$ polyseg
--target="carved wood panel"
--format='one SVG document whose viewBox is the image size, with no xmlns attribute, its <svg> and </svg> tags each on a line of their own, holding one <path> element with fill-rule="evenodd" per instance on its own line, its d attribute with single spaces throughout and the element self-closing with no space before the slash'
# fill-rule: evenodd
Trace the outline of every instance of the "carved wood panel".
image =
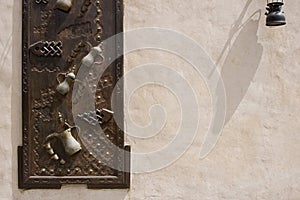
<svg viewBox="0 0 300 200">
<path fill-rule="evenodd" d="M 100 58 L 105 59 L 106 51 L 121 54 L 122 41 L 116 40 L 116 44 L 108 49 L 102 49 L 100 44 L 104 40 L 122 31 L 122 0 L 23 0 L 23 31 L 22 36 L 23 62 L 22 66 L 23 120 L 23 146 L 18 147 L 19 161 L 19 187 L 24 189 L 43 188 L 59 188 L 64 184 L 87 184 L 88 188 L 128 188 L 130 183 L 129 173 L 130 161 L 128 154 L 117 151 L 112 147 L 116 146 L 128 152 L 130 148 L 124 145 L 123 123 L 118 126 L 114 120 L 113 113 L 118 112 L 123 116 L 123 99 L 122 92 L 115 94 L 118 103 L 117 110 L 112 109 L 111 98 L 114 87 L 123 74 L 123 59 L 119 58 L 108 67 L 101 77 L 94 77 L 93 68 L 89 72 L 88 80 L 99 78 L 98 84 L 84 84 L 75 90 L 73 86 L 75 81 L 79 81 L 76 76 L 85 59 L 93 50 Z M 83 97 L 93 99 L 96 108 L 74 115 L 73 109 L 78 99 Z M 81 129 L 80 125 L 76 124 L 75 119 L 89 128 Z M 95 126 L 100 126 L 104 133 L 95 132 Z M 95 147 L 92 153 L 87 146 Z M 91 96 L 89 90 L 93 90 L 95 95 Z M 86 105 L 79 105 L 80 109 Z M 119 90 L 123 88 L 121 83 Z"/>
</svg>

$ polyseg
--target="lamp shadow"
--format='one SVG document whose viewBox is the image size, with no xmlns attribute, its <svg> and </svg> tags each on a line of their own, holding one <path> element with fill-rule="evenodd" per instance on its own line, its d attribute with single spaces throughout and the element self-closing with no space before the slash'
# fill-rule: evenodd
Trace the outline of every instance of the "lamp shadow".
<svg viewBox="0 0 300 200">
<path fill-rule="evenodd" d="M 259 14 L 259 19 L 254 19 L 250 18 L 242 27 L 239 34 L 236 38 L 230 49 L 222 67 L 221 73 L 224 83 L 226 91 L 227 100 L 226 105 L 226 114 L 225 123 L 226 125 L 237 109 L 242 100 L 247 92 L 250 85 L 254 77 L 260 63 L 262 57 L 263 49 L 262 45 L 258 43 L 257 31 L 258 31 L 259 22 L 261 15 L 259 10 L 252 15 L 253 18 L 257 14 Z"/>
<path fill-rule="evenodd" d="M 224 126 L 229 122 L 245 95 L 254 77 L 258 67 L 259 66 L 263 51 L 263 47 L 258 41 L 257 33 L 262 10 L 258 10 L 251 15 L 245 23 L 242 23 L 248 9 L 250 5 L 253 0 L 248 0 L 245 5 L 239 16 L 236 20 L 231 29 L 227 40 L 221 53 L 216 62 L 216 69 L 218 65 L 219 66 L 222 59 L 225 55 L 225 52 L 228 50 L 226 57 L 223 64 L 221 66 L 221 74 L 224 84 L 226 95 L 226 114 L 225 119 Z M 254 19 L 257 14 L 258 18 Z M 236 36 L 237 32 L 239 34 Z M 233 41 L 234 37 L 236 39 Z M 214 69 L 211 74 L 213 73 Z"/>
<path fill-rule="evenodd" d="M 218 99 L 216 104 L 222 107 L 216 110 L 214 116 L 220 116 L 224 119 L 224 123 L 222 127 L 218 127 L 219 123 L 213 123 L 212 132 L 213 134 L 208 134 L 205 139 L 200 153 L 200 158 L 203 159 L 212 151 L 218 140 L 221 133 L 221 129 L 228 123 L 237 109 L 246 94 L 258 68 L 262 57 L 263 47 L 258 41 L 257 33 L 261 16 L 261 10 L 258 10 L 251 15 L 244 23 L 242 23 L 248 9 L 252 1 L 253 0 L 248 0 L 241 13 L 233 25 L 229 33 L 229 36 L 219 57 L 216 63 L 216 68 L 212 70 L 211 75 L 212 76 L 217 67 L 221 66 L 221 75 L 223 83 L 219 80 L 218 87 L 220 87 L 224 84 L 226 99 L 226 105 L 223 104 L 223 98 Z M 223 118 L 222 111 L 226 111 L 225 119 Z M 220 63 L 221 60 L 225 60 L 222 65 Z M 218 117 L 214 120 L 220 120 Z M 257 14 L 259 18 L 255 18 Z"/>
<path fill-rule="evenodd" d="M 220 61 L 221 61 L 225 54 L 226 50 L 228 50 L 228 53 L 223 64 L 221 68 L 221 75 L 224 83 L 226 95 L 226 115 L 225 119 L 224 126 L 229 122 L 245 95 L 254 77 L 260 62 L 262 55 L 263 51 L 263 47 L 258 41 L 257 33 L 262 10 L 258 10 L 251 15 L 245 23 L 242 22 L 250 5 L 253 0 L 248 0 L 245 5 L 239 16 L 233 25 L 229 33 L 229 36 L 219 57 L 216 62 L 216 66 L 220 65 Z M 234 36 L 239 32 L 233 43 Z M 258 18 L 254 19 L 257 14 Z"/>
</svg>

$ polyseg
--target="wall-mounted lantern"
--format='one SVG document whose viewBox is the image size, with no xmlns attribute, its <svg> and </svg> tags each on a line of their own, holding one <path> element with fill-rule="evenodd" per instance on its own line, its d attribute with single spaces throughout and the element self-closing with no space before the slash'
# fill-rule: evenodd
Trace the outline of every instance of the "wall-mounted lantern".
<svg viewBox="0 0 300 200">
<path fill-rule="evenodd" d="M 283 12 L 282 11 L 283 6 L 284 4 L 283 0 L 267 0 L 267 6 L 266 8 L 268 12 L 266 12 L 267 17 L 266 20 L 266 26 L 281 26 L 286 24 L 286 20 Z"/>
</svg>

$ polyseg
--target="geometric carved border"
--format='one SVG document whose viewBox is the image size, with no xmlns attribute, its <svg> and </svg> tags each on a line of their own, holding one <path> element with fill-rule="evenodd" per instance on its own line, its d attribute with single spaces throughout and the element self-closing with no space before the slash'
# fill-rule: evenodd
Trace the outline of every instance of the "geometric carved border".
<svg viewBox="0 0 300 200">
<path fill-rule="evenodd" d="M 130 173 L 127 173 L 128 169 L 130 169 L 130 157 L 125 157 L 124 164 L 124 172 L 119 172 L 118 176 L 110 177 L 93 178 L 89 177 L 61 178 L 57 178 L 53 179 L 53 177 L 24 177 L 23 173 L 24 169 L 23 147 L 19 145 L 18 150 L 18 157 L 19 169 L 18 180 L 20 189 L 60 189 L 63 184 L 86 184 L 88 189 L 126 189 L 130 187 Z M 130 152 L 130 146 L 125 146 L 126 151 Z M 129 154 L 124 155 L 128 156 Z"/>
</svg>

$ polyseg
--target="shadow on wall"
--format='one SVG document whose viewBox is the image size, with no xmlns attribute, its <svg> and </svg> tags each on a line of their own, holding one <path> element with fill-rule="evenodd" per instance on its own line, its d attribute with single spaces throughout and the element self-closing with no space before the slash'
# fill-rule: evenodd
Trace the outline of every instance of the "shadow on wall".
<svg viewBox="0 0 300 200">
<path fill-rule="evenodd" d="M 254 77 L 261 60 L 263 49 L 262 45 L 258 44 L 257 32 L 259 23 L 259 19 L 257 20 L 250 19 L 244 26 L 233 44 L 226 58 L 221 71 L 226 90 L 227 100 L 227 111 L 226 115 L 225 124 L 229 121 L 248 90 L 250 84 Z"/>
<path fill-rule="evenodd" d="M 257 34 L 259 23 L 261 16 L 261 10 L 254 12 L 246 22 L 242 24 L 242 21 L 250 4 L 253 0 L 248 0 L 244 8 L 239 17 L 236 21 L 231 30 L 229 37 L 221 54 L 218 60 L 218 63 L 223 56 L 225 51 L 229 49 L 227 56 L 222 66 L 221 74 L 225 85 L 227 99 L 225 125 L 226 125 L 233 115 L 247 92 L 251 82 L 253 79 L 260 63 L 262 57 L 263 49 L 262 45 L 258 43 L 258 39 Z M 231 41 L 239 30 L 239 33 L 236 37 L 234 42 Z"/>
<path fill-rule="evenodd" d="M 226 104 L 224 109 L 223 98 L 218 98 L 216 105 L 223 105 L 222 109 L 216 109 L 215 116 L 223 116 L 222 113 L 226 110 L 225 120 L 223 117 L 222 119 L 224 123 L 222 127 L 218 127 L 218 123 L 213 123 L 214 126 L 212 127 L 213 133 L 219 133 L 217 134 L 208 134 L 205 139 L 200 153 L 200 158 L 203 159 L 212 151 L 217 142 L 222 131 L 221 129 L 226 126 L 226 125 L 232 117 L 249 88 L 250 84 L 254 77 L 260 63 L 262 57 L 263 49 L 262 45 L 258 43 L 258 39 L 257 34 L 259 23 L 261 16 L 261 9 L 255 12 L 247 19 L 245 23 L 242 23 L 244 17 L 252 1 L 253 0 L 248 0 L 240 15 L 230 30 L 228 39 L 216 63 L 216 69 L 220 64 L 220 59 L 224 60 L 224 62 L 221 66 L 221 75 L 224 85 L 226 97 Z M 217 87 L 222 87 L 221 79 Z M 213 75 L 214 70 L 213 68 L 211 75 Z M 221 120 L 217 118 L 214 120 Z M 258 14 L 258 18 L 254 18 L 257 16 Z M 225 52 L 229 52 L 226 55 Z"/>
</svg>

